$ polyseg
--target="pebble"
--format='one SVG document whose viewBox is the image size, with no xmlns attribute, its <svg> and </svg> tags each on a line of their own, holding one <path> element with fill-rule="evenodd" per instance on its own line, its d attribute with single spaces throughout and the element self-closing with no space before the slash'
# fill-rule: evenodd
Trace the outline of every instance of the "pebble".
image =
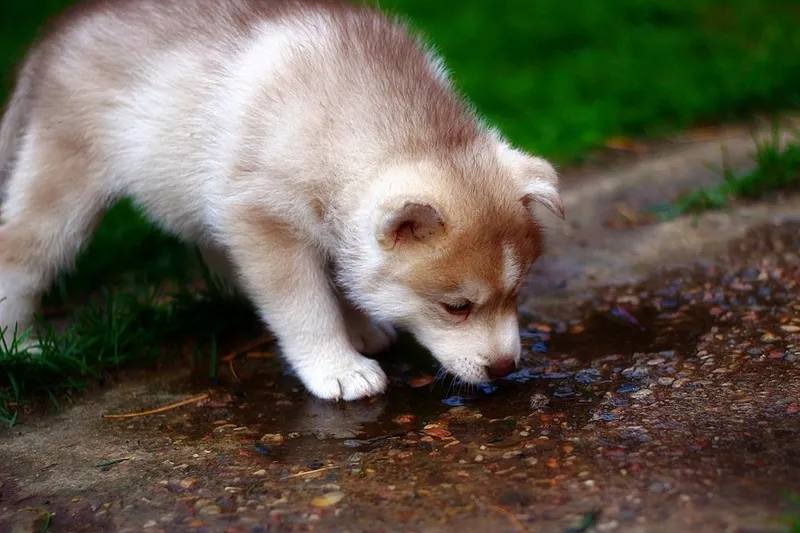
<svg viewBox="0 0 800 533">
<path fill-rule="evenodd" d="M 345 498 L 345 493 L 338 491 L 333 491 L 335 492 L 330 492 L 320 497 L 314 498 L 311 503 L 312 506 L 322 508 L 326 508 L 335 505 L 341 501 Z"/>
<path fill-rule="evenodd" d="M 394 420 L 394 422 L 400 425 L 411 425 L 416 423 L 417 417 L 412 414 L 404 414 L 397 416 Z"/>
<path fill-rule="evenodd" d="M 221 514 L 221 508 L 217 505 L 208 505 L 203 507 L 198 510 L 198 514 L 203 515 L 216 515 Z"/>
<path fill-rule="evenodd" d="M 451 432 L 445 429 L 438 424 L 428 424 L 423 428 L 422 433 L 434 438 L 441 439 L 446 438 L 451 436 L 453 434 Z"/>
<path fill-rule="evenodd" d="M 796 333 L 800 332 L 800 326 L 792 325 L 782 325 L 781 328 L 783 331 L 791 333 Z"/>
<path fill-rule="evenodd" d="M 530 408 L 533 410 L 538 410 L 543 408 L 547 406 L 550 402 L 549 398 L 545 395 L 541 393 L 536 393 L 532 395 L 530 402 Z"/>
<path fill-rule="evenodd" d="M 261 442 L 269 443 L 275 445 L 279 445 L 283 444 L 285 440 L 282 434 L 278 433 L 269 433 L 271 434 L 266 434 L 261 437 Z"/>
<path fill-rule="evenodd" d="M 435 379 L 431 376 L 422 376 L 422 377 L 411 379 L 408 384 L 413 388 L 420 388 L 431 384 Z"/>
<path fill-rule="evenodd" d="M 681 378 L 672 383 L 672 388 L 681 388 L 688 383 L 689 380 L 685 378 Z"/>
</svg>

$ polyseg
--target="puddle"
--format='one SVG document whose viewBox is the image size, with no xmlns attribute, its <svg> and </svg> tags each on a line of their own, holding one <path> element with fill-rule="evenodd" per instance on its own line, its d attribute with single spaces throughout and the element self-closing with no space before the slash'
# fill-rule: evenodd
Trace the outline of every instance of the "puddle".
<svg viewBox="0 0 800 533">
<path fill-rule="evenodd" d="M 568 427 L 580 427 L 591 421 L 612 420 L 617 416 L 605 409 L 628 405 L 630 396 L 640 394 L 650 382 L 675 375 L 684 354 L 710 327 L 712 317 L 704 306 L 676 318 L 654 308 L 635 308 L 616 305 L 588 314 L 584 320 L 551 324 L 532 324 L 522 331 L 524 353 L 521 369 L 503 379 L 480 386 L 466 386 L 444 376 L 437 364 L 409 338 L 405 338 L 389 353 L 379 359 L 391 382 L 388 394 L 365 401 L 333 404 L 311 398 L 275 355 L 271 343 L 250 350 L 256 357 L 240 354 L 231 364 L 221 363 L 217 377 L 209 381 L 207 368 L 197 366 L 194 379 L 179 386 L 188 394 L 211 386 L 212 398 L 205 406 L 169 418 L 169 423 L 159 428 L 174 442 L 212 441 L 219 438 L 234 439 L 241 444 L 242 452 L 266 456 L 273 460 L 314 466 L 326 457 L 373 449 L 407 439 L 425 438 L 427 425 L 446 422 L 446 434 L 461 439 L 476 438 L 487 431 L 487 421 L 509 421 L 491 426 L 491 442 L 500 443 L 518 428 L 514 421 L 535 415 L 557 416 Z M 126 427 L 136 433 L 152 426 L 152 421 L 134 421 Z"/>
<path fill-rule="evenodd" d="M 743 243 L 754 246 L 756 259 L 729 259 L 710 266 L 663 274 L 641 285 L 611 288 L 574 308 L 576 320 L 543 322 L 525 320 L 522 335 L 526 352 L 520 369 L 505 379 L 480 387 L 466 387 L 438 375 L 438 365 L 407 337 L 379 360 L 392 381 L 388 394 L 365 401 L 335 404 L 312 399 L 293 376 L 288 376 L 269 343 L 220 364 L 212 381 L 207 367 L 198 363 L 191 378 L 174 385 L 176 372 L 153 373 L 139 404 L 123 390 L 88 414 L 74 408 L 72 418 L 16 438 L 14 462 L 4 458 L 31 495 L 25 506 L 47 503 L 56 487 L 64 506 L 56 508 L 60 517 L 83 510 L 96 520 L 135 515 L 144 523 L 165 524 L 163 531 L 183 531 L 206 524 L 210 530 L 225 530 L 239 521 L 244 531 L 263 531 L 265 521 L 281 531 L 417 531 L 502 530 L 508 517 L 481 507 L 495 506 L 515 515 L 531 530 L 564 531 L 598 508 L 624 531 L 659 523 L 676 513 L 704 512 L 695 523 L 707 523 L 756 503 L 760 511 L 773 512 L 785 489 L 800 493 L 800 439 L 800 305 L 797 298 L 800 264 L 790 252 L 797 251 L 800 226 L 774 247 L 781 252 L 767 261 L 759 235 Z M 151 416 L 118 421 L 102 420 L 99 413 L 145 410 L 209 391 L 209 400 Z M 101 472 L 93 464 L 123 457 L 135 457 Z M 220 339 L 220 355 L 233 348 L 235 339 Z M 86 435 L 97 435 L 97 445 L 85 447 Z M 93 489 L 75 494 L 76 480 Z M 706 502 L 727 501 L 724 512 Z M 59 449 L 59 465 L 53 466 L 53 449 Z M 38 468 L 25 462 L 36 454 Z M 676 507 L 676 498 L 691 505 Z"/>
</svg>

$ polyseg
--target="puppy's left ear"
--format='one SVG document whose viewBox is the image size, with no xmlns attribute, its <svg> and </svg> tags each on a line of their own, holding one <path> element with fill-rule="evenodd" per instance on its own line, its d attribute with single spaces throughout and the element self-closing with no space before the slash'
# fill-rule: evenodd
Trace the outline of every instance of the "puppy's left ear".
<svg viewBox="0 0 800 533">
<path fill-rule="evenodd" d="M 548 161 L 525 153 L 501 142 L 498 147 L 498 155 L 500 159 L 510 171 L 522 188 L 521 201 L 528 209 L 532 209 L 534 203 L 540 203 L 561 219 L 565 218 L 564 208 L 558 187 L 559 181 L 557 171 Z"/>
</svg>

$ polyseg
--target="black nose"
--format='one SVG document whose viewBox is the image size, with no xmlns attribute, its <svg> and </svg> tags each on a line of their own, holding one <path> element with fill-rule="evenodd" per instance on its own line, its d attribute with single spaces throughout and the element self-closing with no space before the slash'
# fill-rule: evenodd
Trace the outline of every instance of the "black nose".
<svg viewBox="0 0 800 533">
<path fill-rule="evenodd" d="M 516 370 L 516 364 L 513 358 L 499 358 L 486 368 L 490 379 L 496 379 L 505 377 L 512 373 Z"/>
</svg>

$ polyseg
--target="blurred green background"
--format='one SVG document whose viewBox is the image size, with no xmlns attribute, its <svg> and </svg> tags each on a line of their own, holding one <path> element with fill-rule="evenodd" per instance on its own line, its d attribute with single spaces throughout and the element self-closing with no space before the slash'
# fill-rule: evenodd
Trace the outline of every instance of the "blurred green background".
<svg viewBox="0 0 800 533">
<path fill-rule="evenodd" d="M 424 31 L 445 56 L 461 88 L 493 122 L 501 126 L 515 142 L 562 162 L 575 161 L 612 136 L 652 136 L 703 122 L 734 119 L 753 111 L 782 109 L 800 104 L 800 8 L 798 0 L 616 0 L 610 3 L 595 0 L 381 0 L 380 6 L 408 16 L 416 27 Z M 68 4 L 69 0 L 3 0 L 0 10 L 0 68 L 7 89 L 12 65 L 22 55 L 45 17 Z"/>
<path fill-rule="evenodd" d="M 500 127 L 515 143 L 563 164 L 586 159 L 610 137 L 648 138 L 700 124 L 736 120 L 758 111 L 781 111 L 800 105 L 800 1 L 791 0 L 617 0 L 608 3 L 595 0 L 381 0 L 380 6 L 407 18 L 443 53 L 459 86 L 489 120 Z M 62 294 L 81 279 L 93 284 L 120 270 L 136 270 L 152 277 L 178 275 L 186 268 L 186 250 L 151 227 L 126 204 L 114 209 L 77 265 L 80 276 L 62 279 Z M 0 4 L 0 100 L 13 84 L 14 65 L 22 58 L 44 21 L 73 0 L 3 0 Z"/>
</svg>

